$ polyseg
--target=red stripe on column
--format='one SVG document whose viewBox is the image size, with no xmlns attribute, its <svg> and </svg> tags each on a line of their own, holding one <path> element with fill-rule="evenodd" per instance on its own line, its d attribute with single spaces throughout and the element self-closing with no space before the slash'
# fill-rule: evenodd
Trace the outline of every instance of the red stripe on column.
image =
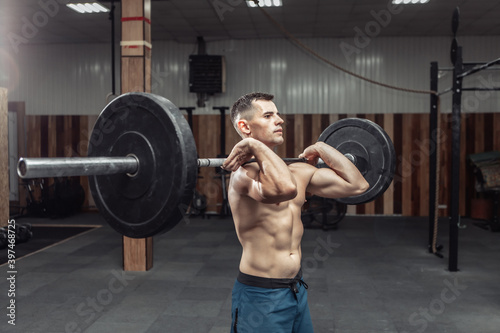
<svg viewBox="0 0 500 333">
<path fill-rule="evenodd" d="M 141 47 L 144 46 L 146 49 L 151 50 L 151 48 L 145 45 L 123 45 L 122 47 L 127 48 L 136 49 Z"/>
<path fill-rule="evenodd" d="M 123 22 L 130 21 L 144 21 L 148 23 L 148 24 L 152 24 L 151 23 L 150 19 L 143 17 L 125 17 L 121 18 L 122 23 Z"/>
</svg>

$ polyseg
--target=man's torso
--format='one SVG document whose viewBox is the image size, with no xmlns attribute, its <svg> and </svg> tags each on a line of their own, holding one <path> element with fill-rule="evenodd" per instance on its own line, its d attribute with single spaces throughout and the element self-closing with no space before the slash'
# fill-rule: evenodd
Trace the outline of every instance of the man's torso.
<svg viewBox="0 0 500 333">
<path fill-rule="evenodd" d="M 293 278 L 300 269 L 301 261 L 301 241 L 304 230 L 301 219 L 301 208 L 305 201 L 306 189 L 313 173 L 314 168 L 304 163 L 289 164 L 289 168 L 297 183 L 297 195 L 294 199 L 276 204 L 266 204 L 258 202 L 247 196 L 236 193 L 230 184 L 228 192 L 229 201 L 233 215 L 236 231 L 243 249 L 240 265 L 240 271 L 246 274 L 271 278 Z M 242 169 L 236 172 L 244 172 Z"/>
</svg>

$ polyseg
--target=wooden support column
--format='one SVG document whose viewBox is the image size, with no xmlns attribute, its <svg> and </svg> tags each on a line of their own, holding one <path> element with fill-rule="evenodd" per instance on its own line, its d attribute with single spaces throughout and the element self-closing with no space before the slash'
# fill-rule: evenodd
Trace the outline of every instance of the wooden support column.
<svg viewBox="0 0 500 333">
<path fill-rule="evenodd" d="M 18 154 L 16 160 L 18 160 L 22 157 L 26 157 L 25 132 L 25 102 L 15 102 L 8 102 L 8 111 L 15 112 L 17 120 L 17 126 L 16 130 L 17 136 L 17 152 Z M 10 204 L 15 206 L 22 207 L 26 207 L 26 189 L 23 185 L 18 185 L 17 191 L 18 191 L 18 201 L 10 201 Z"/>
<path fill-rule="evenodd" d="M 134 92 L 151 92 L 151 20 L 151 0 L 122 0 L 122 19 L 121 62 L 121 93 Z M 125 271 L 146 271 L 152 268 L 153 264 L 153 238 L 135 239 L 123 236 L 123 265 Z"/>
<path fill-rule="evenodd" d="M 9 172 L 8 174 L 9 167 L 8 144 L 8 110 L 7 89 L 4 88 L 0 88 L 0 173 L 0 226 L 3 227 L 7 226 L 9 217 Z"/>
</svg>

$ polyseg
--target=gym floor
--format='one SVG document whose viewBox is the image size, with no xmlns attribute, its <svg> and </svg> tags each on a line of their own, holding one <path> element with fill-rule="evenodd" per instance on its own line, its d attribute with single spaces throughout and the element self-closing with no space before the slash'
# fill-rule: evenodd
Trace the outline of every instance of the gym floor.
<svg viewBox="0 0 500 333">
<path fill-rule="evenodd" d="M 16 299 L 16 326 L 8 325 L 5 315 L 0 324 L 1 332 L 93 332 L 165 332 L 228 333 L 230 328 L 231 291 L 238 269 L 238 263 L 241 250 L 230 218 L 216 219 L 189 218 L 170 232 L 154 237 L 154 266 L 148 272 L 122 272 L 121 236 L 107 226 L 99 214 L 81 214 L 67 219 L 51 220 L 22 218 L 16 222 L 33 224 L 54 223 L 77 225 L 88 224 L 103 226 L 17 261 Z M 316 332 L 359 333 L 377 332 L 480 333 L 498 333 L 500 325 L 500 234 L 490 232 L 473 225 L 473 221 L 462 219 L 466 228 L 460 230 L 458 272 L 447 272 L 447 222 L 444 218 L 440 226 L 439 244 L 444 245 L 443 260 L 428 253 L 426 248 L 428 233 L 426 218 L 384 217 L 361 217 L 347 216 L 336 230 L 306 229 L 302 245 L 304 277 L 309 286 L 309 304 Z M 5 278 L 0 281 L 0 289 L 5 297 L 9 286 Z"/>
</svg>

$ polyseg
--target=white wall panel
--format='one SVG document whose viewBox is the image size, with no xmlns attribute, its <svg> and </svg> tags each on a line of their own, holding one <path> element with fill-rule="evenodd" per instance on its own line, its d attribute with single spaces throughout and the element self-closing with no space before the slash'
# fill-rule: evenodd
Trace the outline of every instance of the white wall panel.
<svg viewBox="0 0 500 333">
<path fill-rule="evenodd" d="M 276 102 L 283 113 L 429 113 L 429 95 L 397 91 L 371 84 L 346 74 L 319 60 L 285 39 L 269 40 L 224 41 L 207 43 L 207 53 L 225 55 L 227 64 L 227 89 L 225 94 L 212 96 L 204 109 L 198 108 L 197 113 L 215 113 L 210 109 L 215 105 L 231 105 L 242 94 L 257 90 L 270 92 L 276 95 Z M 438 61 L 441 66 L 450 67 L 449 53 L 450 39 L 446 37 L 426 38 L 385 38 L 373 39 L 370 44 L 355 54 L 349 57 L 342 52 L 341 42 L 355 46 L 354 42 L 346 39 L 307 39 L 302 41 L 319 54 L 340 66 L 359 74 L 381 82 L 403 88 L 417 90 L 429 90 L 430 61 Z M 465 50 L 464 61 L 486 61 L 498 58 L 500 54 L 500 37 L 478 37 L 459 39 Z M 167 96 L 171 94 L 181 101 L 181 106 L 196 105 L 196 95 L 188 93 L 187 82 L 169 74 L 167 80 L 173 79 L 166 89 L 157 92 Z M 483 98 L 474 112 L 500 112 L 500 92 L 483 93 Z M 488 71 L 485 77 L 492 84 L 500 85 L 499 71 Z M 160 48 L 176 49 L 176 44 L 156 42 L 156 51 Z M 449 112 L 451 107 L 448 102 L 451 98 L 444 96 L 442 112 Z M 187 63 L 188 53 L 182 59 L 173 55 L 171 61 Z M 440 91 L 448 86 L 446 82 L 440 82 Z M 165 68 L 169 57 L 161 57 Z M 159 56 L 159 52 L 153 52 L 153 61 Z M 189 52 L 189 48 L 184 46 L 180 52 Z M 469 93 L 464 93 L 464 99 L 470 100 Z M 477 78 L 468 78 L 466 84 Z M 177 81 L 182 84 L 173 89 Z M 472 108 L 464 108 L 468 113 Z M 188 78 L 186 72 L 182 78 Z"/>
<path fill-rule="evenodd" d="M 224 55 L 226 59 L 227 76 L 226 93 L 211 96 L 205 108 L 197 108 L 195 114 L 219 113 L 213 110 L 212 106 L 230 106 L 239 96 L 252 91 L 265 91 L 275 94 L 278 107 L 284 113 L 429 113 L 429 95 L 396 91 L 374 85 L 348 75 L 322 62 L 286 39 L 268 39 L 264 40 L 230 40 L 207 43 L 207 53 Z M 19 85 L 9 91 L 9 99 L 26 101 L 27 114 L 98 114 L 105 105 L 105 98 L 111 89 L 110 45 L 101 44 L 89 45 L 50 45 L 26 47 L 13 59 L 20 72 Z M 451 39 L 447 37 L 416 37 L 412 38 L 375 38 L 355 53 L 347 54 L 342 51 L 342 46 L 356 47 L 354 39 L 302 39 L 301 41 L 327 59 L 354 72 L 378 81 L 408 89 L 428 90 L 430 62 L 438 60 L 440 67 L 450 67 L 449 52 Z M 196 94 L 190 93 L 188 85 L 189 73 L 188 56 L 197 52 L 196 44 L 179 44 L 174 42 L 154 41 L 152 52 L 152 91 L 169 99 L 178 106 L 196 106 Z M 458 40 L 464 47 L 464 61 L 488 61 L 500 57 L 500 37 L 465 37 Z M 469 112 L 498 112 L 500 108 L 500 93 L 496 92 L 464 93 L 464 98 L 470 106 L 463 110 Z M 466 79 L 463 85 L 500 85 L 500 71 L 489 71 Z M 443 90 L 451 84 L 449 73 L 440 80 L 439 90 Z M 450 111 L 450 94 L 443 97 L 443 112 Z M 10 76 L 15 77 L 15 68 L 7 66 Z"/>
<path fill-rule="evenodd" d="M 19 71 L 19 85 L 11 87 L 9 94 L 9 100 L 26 101 L 26 113 L 33 115 L 75 115 L 98 114 L 106 104 L 106 95 L 111 92 L 111 53 L 109 45 L 103 44 L 77 44 L 73 45 L 59 44 L 57 45 L 39 45 L 23 47 L 18 54 L 12 56 Z M 10 68 L 11 78 L 15 75 L 15 70 Z M 119 74 L 119 65 L 116 70 Z"/>
<path fill-rule="evenodd" d="M 163 96 L 167 98 L 172 102 L 179 107 L 188 106 L 196 107 L 196 94 L 189 94 L 189 64 L 188 59 L 190 54 L 195 54 L 197 47 L 193 44 L 180 44 L 172 42 L 153 42 L 152 55 L 152 92 Z"/>
</svg>

